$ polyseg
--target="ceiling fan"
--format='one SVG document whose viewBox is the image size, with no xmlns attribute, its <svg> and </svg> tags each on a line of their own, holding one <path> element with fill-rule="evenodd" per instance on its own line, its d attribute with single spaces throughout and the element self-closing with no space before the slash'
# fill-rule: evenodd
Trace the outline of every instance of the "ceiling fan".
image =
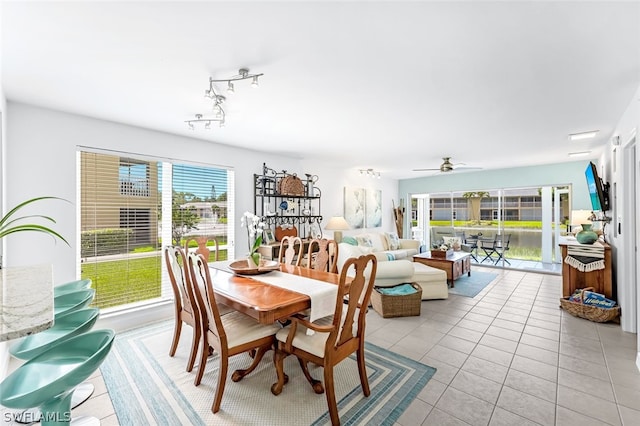
<svg viewBox="0 0 640 426">
<path fill-rule="evenodd" d="M 459 167 L 465 165 L 465 163 L 457 163 L 455 164 L 450 161 L 451 157 L 443 157 L 443 163 L 437 168 L 429 168 L 413 169 L 413 171 L 439 171 L 445 173 L 460 170 L 478 170 L 482 167 Z"/>
</svg>

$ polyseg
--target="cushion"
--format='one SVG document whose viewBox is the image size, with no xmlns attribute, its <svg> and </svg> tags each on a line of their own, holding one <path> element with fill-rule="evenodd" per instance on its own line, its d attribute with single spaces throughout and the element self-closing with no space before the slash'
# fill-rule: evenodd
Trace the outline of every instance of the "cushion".
<svg viewBox="0 0 640 426">
<path fill-rule="evenodd" d="M 393 232 L 386 234 L 389 242 L 389 250 L 398 250 L 400 247 L 400 243 L 399 238 L 397 233 Z"/>
<path fill-rule="evenodd" d="M 371 242 L 371 246 L 374 252 L 385 251 L 388 247 L 385 234 L 380 232 L 370 233 L 368 235 Z"/>
<path fill-rule="evenodd" d="M 373 244 L 369 235 L 365 234 L 361 235 L 359 235 L 355 237 L 358 244 L 358 246 L 371 247 L 373 247 Z"/>
<path fill-rule="evenodd" d="M 342 242 L 348 244 L 355 246 L 359 245 L 358 244 L 357 240 L 353 237 L 349 236 L 345 236 L 342 238 Z"/>
<path fill-rule="evenodd" d="M 460 237 L 454 237 L 447 236 L 443 237 L 443 239 L 444 244 L 448 244 L 447 245 L 455 250 L 459 250 L 461 246 L 462 241 Z"/>
</svg>

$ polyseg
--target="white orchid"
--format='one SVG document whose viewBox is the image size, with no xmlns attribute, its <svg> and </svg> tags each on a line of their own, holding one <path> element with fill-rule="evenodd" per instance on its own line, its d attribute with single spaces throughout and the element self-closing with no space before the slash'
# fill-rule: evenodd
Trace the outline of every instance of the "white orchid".
<svg viewBox="0 0 640 426">
<path fill-rule="evenodd" d="M 262 233 L 267 224 L 262 221 L 260 217 L 248 211 L 246 211 L 241 218 L 241 225 L 242 227 L 246 226 L 248 234 L 249 255 L 253 258 L 256 264 L 258 264 L 260 257 L 257 251 L 258 247 L 262 244 L 263 237 Z"/>
</svg>

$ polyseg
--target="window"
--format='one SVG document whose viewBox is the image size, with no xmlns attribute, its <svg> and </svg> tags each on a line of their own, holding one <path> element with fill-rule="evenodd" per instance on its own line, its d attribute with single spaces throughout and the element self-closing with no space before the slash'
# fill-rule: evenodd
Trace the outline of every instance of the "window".
<svg viewBox="0 0 640 426">
<path fill-rule="evenodd" d="M 79 153 L 80 173 L 80 218 L 81 250 L 79 264 L 81 278 L 91 278 L 96 292 L 94 304 L 101 308 L 120 306 L 173 297 L 161 250 L 165 245 L 176 244 L 183 245 L 186 237 L 194 235 L 215 236 L 221 249 L 220 258 L 226 259 L 229 237 L 233 230 L 233 223 L 228 223 L 228 215 L 233 215 L 233 205 L 228 202 L 233 199 L 233 171 L 209 166 L 182 164 L 150 158 L 134 158 L 129 154 L 119 155 L 83 151 Z"/>
</svg>

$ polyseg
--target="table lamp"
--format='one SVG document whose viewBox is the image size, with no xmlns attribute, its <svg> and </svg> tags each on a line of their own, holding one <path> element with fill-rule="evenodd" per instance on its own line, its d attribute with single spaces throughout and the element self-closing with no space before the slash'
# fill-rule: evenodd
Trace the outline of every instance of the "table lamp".
<svg viewBox="0 0 640 426">
<path fill-rule="evenodd" d="M 574 227 L 580 226 L 583 224 L 592 224 L 591 218 L 592 212 L 589 210 L 571 210 L 571 219 L 570 223 L 571 227 L 571 232 L 574 233 Z"/>
<path fill-rule="evenodd" d="M 339 244 L 342 240 L 342 231 L 350 229 L 349 225 L 346 221 L 343 216 L 335 216 L 331 217 L 325 227 L 325 230 L 333 231 L 334 239 Z"/>
</svg>

